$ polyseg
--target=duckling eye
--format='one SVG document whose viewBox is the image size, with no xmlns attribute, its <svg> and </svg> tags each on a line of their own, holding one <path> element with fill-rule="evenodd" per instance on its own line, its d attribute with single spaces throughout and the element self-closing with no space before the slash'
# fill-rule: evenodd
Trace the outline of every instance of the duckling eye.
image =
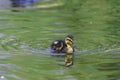
<svg viewBox="0 0 120 80">
<path fill-rule="evenodd" d="M 66 39 L 71 42 L 73 42 L 69 39 Z"/>
</svg>

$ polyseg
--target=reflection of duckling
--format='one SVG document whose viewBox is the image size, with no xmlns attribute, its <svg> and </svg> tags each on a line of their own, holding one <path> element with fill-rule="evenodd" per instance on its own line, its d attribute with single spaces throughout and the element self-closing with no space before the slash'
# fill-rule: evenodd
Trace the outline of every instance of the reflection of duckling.
<svg viewBox="0 0 120 80">
<path fill-rule="evenodd" d="M 73 66 L 73 62 L 74 52 L 73 54 L 74 50 L 73 41 L 73 36 L 72 35 L 68 35 L 65 39 L 66 46 L 67 44 L 66 51 L 65 62 L 67 67 L 71 66 L 72 64 Z"/>
</svg>

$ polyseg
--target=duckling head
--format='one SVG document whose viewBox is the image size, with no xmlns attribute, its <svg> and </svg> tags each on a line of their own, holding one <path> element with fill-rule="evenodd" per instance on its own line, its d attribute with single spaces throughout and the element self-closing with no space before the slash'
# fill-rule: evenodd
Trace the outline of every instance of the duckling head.
<svg viewBox="0 0 120 80">
<path fill-rule="evenodd" d="M 70 46 L 74 45 L 73 44 L 73 36 L 72 35 L 68 35 L 65 39 L 65 43 Z"/>
</svg>

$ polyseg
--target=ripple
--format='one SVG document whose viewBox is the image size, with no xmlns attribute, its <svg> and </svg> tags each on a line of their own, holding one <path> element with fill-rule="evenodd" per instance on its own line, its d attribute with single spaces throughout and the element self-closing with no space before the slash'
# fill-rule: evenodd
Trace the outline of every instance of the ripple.
<svg viewBox="0 0 120 80">
<path fill-rule="evenodd" d="M 8 54 L 1 54 L 0 57 L 0 59 L 4 59 L 10 57 L 10 55 Z"/>
<path fill-rule="evenodd" d="M 62 75 L 66 72 L 68 71 L 66 70 L 61 69 L 59 70 L 55 70 L 56 74 Z"/>
<path fill-rule="evenodd" d="M 69 76 L 65 76 L 65 79 L 70 80 L 79 80 L 77 79 L 73 76 L 71 75 L 67 75 Z"/>
<path fill-rule="evenodd" d="M 5 34 L 1 33 L 0 34 L 0 38 L 2 38 L 6 36 Z"/>
<path fill-rule="evenodd" d="M 29 51 L 33 53 L 39 54 L 43 54 L 50 55 L 52 53 L 46 52 L 44 52 L 33 48 L 32 47 Z"/>
<path fill-rule="evenodd" d="M 10 77 L 8 78 L 13 78 L 17 80 L 21 79 L 17 76 L 8 72 L 5 71 L 8 70 L 9 70 L 13 72 L 17 72 L 18 68 L 19 69 L 21 68 L 15 65 L 9 64 L 11 63 L 5 63 L 7 64 L 3 63 L 0 63 L 0 70 L 1 68 L 0 75 L 0 80 L 9 80 L 6 78 Z M 5 69 L 3 72 L 2 69 Z"/>
<path fill-rule="evenodd" d="M 21 79 L 17 76 L 13 74 L 5 72 L 6 71 L 0 71 L 0 80 L 4 80 L 8 80 L 7 77 L 13 78 L 17 80 L 19 80 Z M 3 79 L 1 79 L 1 78 L 2 78 Z"/>
<path fill-rule="evenodd" d="M 0 68 L 5 68 L 10 69 L 14 68 L 15 71 L 16 68 L 19 69 L 19 67 L 11 64 L 10 63 L 4 64 L 5 63 L 0 63 Z"/>
</svg>

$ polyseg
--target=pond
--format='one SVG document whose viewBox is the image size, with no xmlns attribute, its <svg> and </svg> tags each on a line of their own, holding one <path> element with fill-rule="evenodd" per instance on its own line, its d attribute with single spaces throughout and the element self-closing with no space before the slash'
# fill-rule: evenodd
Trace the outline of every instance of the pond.
<svg viewBox="0 0 120 80">
<path fill-rule="evenodd" d="M 0 80 L 120 80 L 120 28 L 120 24 L 119 5 L 120 1 L 108 0 L 104 0 L 98 1 L 94 0 L 88 1 L 90 0 L 77 0 L 72 2 L 74 4 L 69 4 L 65 3 L 66 6 L 59 7 L 55 8 L 42 9 L 40 8 L 32 10 L 22 10 L 19 12 L 12 12 L 9 10 L 0 11 Z M 75 38 L 74 43 L 75 41 L 75 58 L 74 65 L 70 67 L 65 67 L 64 57 L 55 57 L 51 55 L 49 48 L 52 41 L 58 39 L 64 39 L 67 34 L 72 34 Z M 79 5 L 79 1 L 81 1 L 80 3 Z"/>
</svg>

